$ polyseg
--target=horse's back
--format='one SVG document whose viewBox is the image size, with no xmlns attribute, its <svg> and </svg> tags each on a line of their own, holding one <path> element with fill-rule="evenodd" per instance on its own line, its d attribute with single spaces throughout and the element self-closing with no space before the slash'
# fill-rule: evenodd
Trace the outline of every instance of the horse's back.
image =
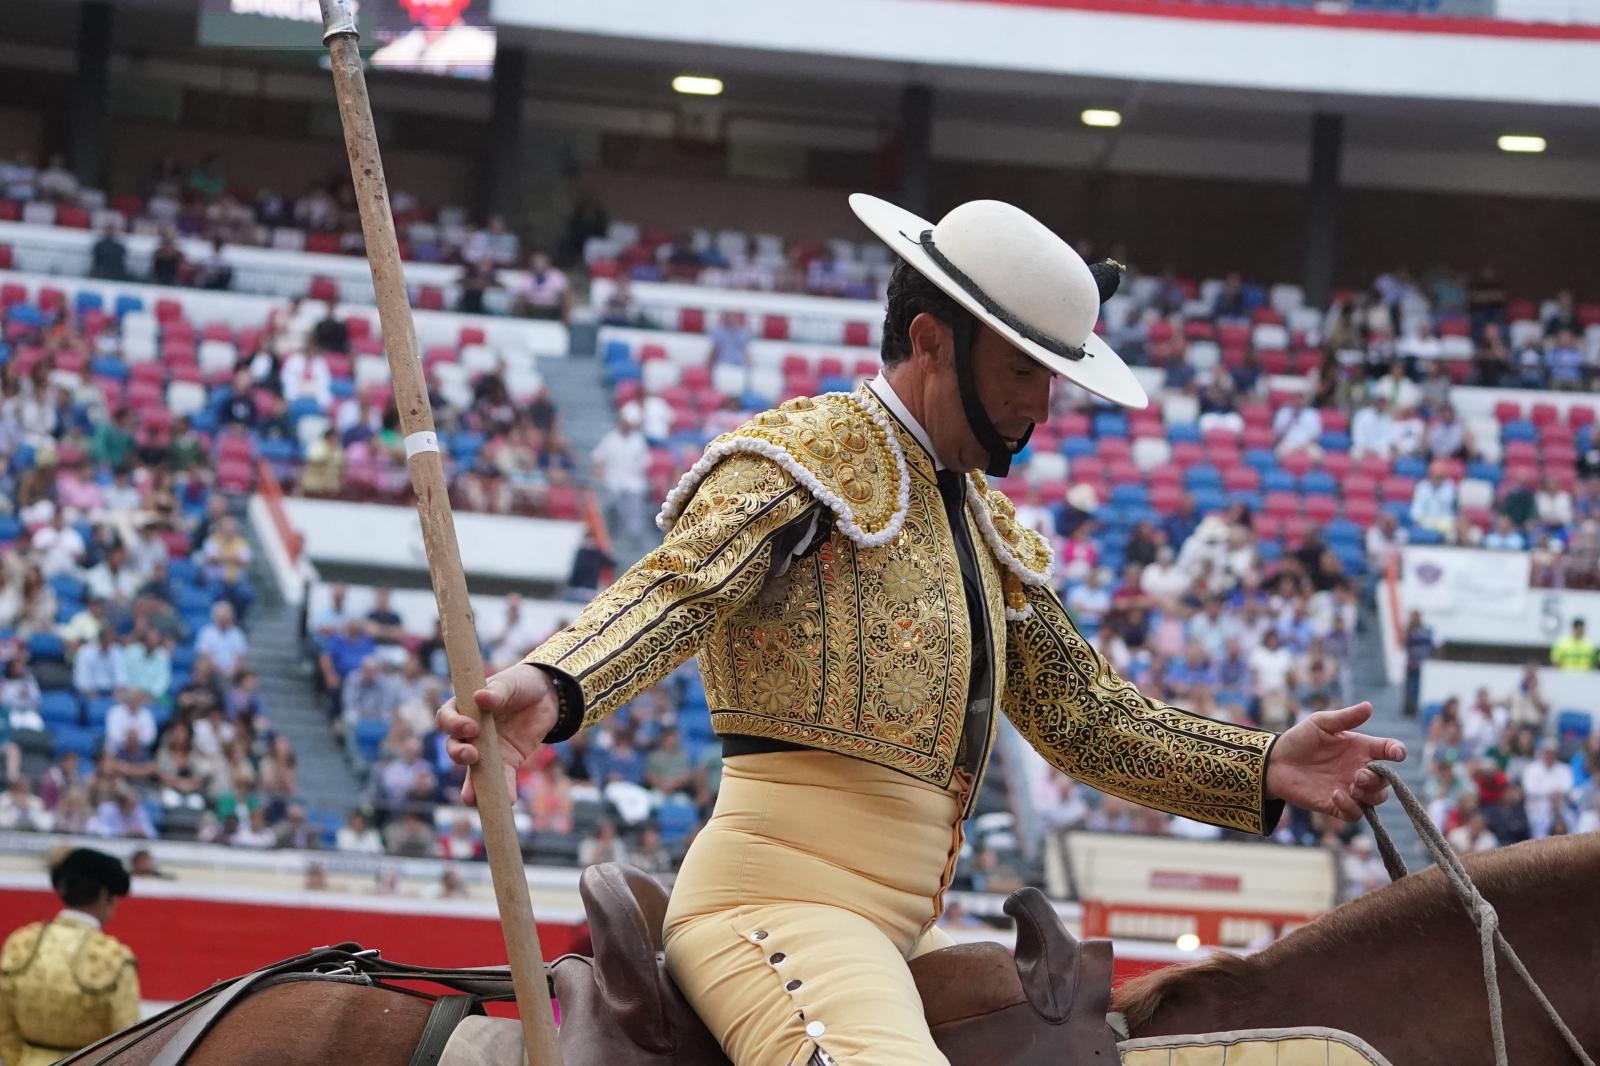
<svg viewBox="0 0 1600 1066">
<path fill-rule="evenodd" d="M 281 980 L 246 995 L 222 1014 L 185 1059 L 185 1066 L 282 1066 L 286 1063 L 338 1063 L 353 1066 L 402 1066 L 410 1060 L 432 1008 L 432 1000 L 389 989 L 354 982 L 309 978 Z M 65 1066 L 148 1066 L 183 1027 L 187 1015 L 179 1015 L 108 1058 L 97 1055 L 66 1060 Z"/>
</svg>

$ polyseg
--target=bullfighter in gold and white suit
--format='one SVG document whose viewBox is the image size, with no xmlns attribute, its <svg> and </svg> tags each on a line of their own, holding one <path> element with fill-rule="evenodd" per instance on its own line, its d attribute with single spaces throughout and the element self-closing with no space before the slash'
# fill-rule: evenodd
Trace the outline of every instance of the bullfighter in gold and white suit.
<svg viewBox="0 0 1600 1066">
<path fill-rule="evenodd" d="M 890 285 L 882 375 L 851 392 L 795 399 L 716 440 L 668 497 L 659 519 L 667 538 L 520 665 L 495 676 L 476 701 L 498 720 L 508 762 L 598 722 L 697 654 L 714 726 L 724 745 L 724 776 L 714 815 L 690 848 L 673 893 L 664 931 L 668 964 L 678 983 L 737 1066 L 822 1062 L 891 1066 L 944 1063 L 929 1034 L 905 960 L 948 942 L 936 924 L 1002 712 L 1051 765 L 1104 791 L 1178 815 L 1260 835 L 1273 829 L 1283 798 L 1354 818 L 1356 801 L 1381 799 L 1381 782 L 1360 768 L 1371 758 L 1400 755 L 1398 745 L 1346 731 L 1370 713 L 1358 706 L 1284 736 L 1196 716 L 1142 696 L 1080 635 L 1052 588 L 1050 551 L 978 469 L 1002 476 L 1034 425 L 1048 416 L 1050 381 L 1059 374 L 1114 402 L 1143 407 L 1144 393 L 1124 363 L 1091 330 L 1119 275 L 1113 264 L 1086 265 L 1071 248 L 1018 208 L 986 200 L 961 206 L 935 227 L 875 198 L 856 196 L 851 205 L 903 258 Z M 447 703 L 438 716 L 457 762 L 475 761 L 474 725 Z"/>
</svg>

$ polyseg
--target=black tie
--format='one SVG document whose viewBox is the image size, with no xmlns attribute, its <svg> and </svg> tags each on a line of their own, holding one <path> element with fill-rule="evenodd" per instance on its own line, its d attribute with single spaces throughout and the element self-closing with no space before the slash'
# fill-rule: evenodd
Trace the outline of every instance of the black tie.
<svg viewBox="0 0 1600 1066">
<path fill-rule="evenodd" d="M 971 674 L 968 698 L 968 707 L 958 759 L 960 768 L 976 776 L 988 731 L 988 715 L 992 702 L 990 690 L 988 643 L 988 617 L 981 593 L 981 582 L 974 547 L 965 517 L 966 476 L 956 472 L 941 469 L 936 476 L 947 517 L 953 536 L 963 578 L 964 594 L 972 639 Z"/>
</svg>

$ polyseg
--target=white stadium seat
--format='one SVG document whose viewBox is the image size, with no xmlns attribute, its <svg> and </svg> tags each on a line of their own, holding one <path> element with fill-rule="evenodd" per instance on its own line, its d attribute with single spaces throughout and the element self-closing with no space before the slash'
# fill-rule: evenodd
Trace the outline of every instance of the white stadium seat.
<svg viewBox="0 0 1600 1066">
<path fill-rule="evenodd" d="M 358 355 L 354 362 L 354 381 L 358 390 L 390 381 L 390 370 L 386 358 L 378 355 Z"/>
<path fill-rule="evenodd" d="M 25 204 L 22 211 L 22 220 L 25 224 L 45 226 L 54 225 L 57 210 L 51 202 L 35 200 Z"/>
<path fill-rule="evenodd" d="M 1463 509 L 1491 508 L 1494 504 L 1495 488 L 1489 481 L 1473 478 L 1465 478 L 1458 485 L 1458 506 Z"/>
<path fill-rule="evenodd" d="M 1273 285 L 1269 292 L 1269 305 L 1286 318 L 1304 306 L 1304 291 L 1300 286 L 1287 284 Z"/>
<path fill-rule="evenodd" d="M 1288 350 L 1291 338 L 1288 328 L 1283 325 L 1271 323 L 1262 323 L 1254 327 L 1252 333 L 1252 341 L 1257 350 L 1272 351 Z"/>
<path fill-rule="evenodd" d="M 215 374 L 233 370 L 238 361 L 238 352 L 235 344 L 218 340 L 207 340 L 201 342 L 197 350 L 197 359 L 201 371 L 207 375 Z"/>
<path fill-rule="evenodd" d="M 205 409 L 207 405 L 207 389 L 202 385 L 194 382 L 174 381 L 168 385 L 166 393 L 166 407 L 176 417 L 188 416 Z"/>
<path fill-rule="evenodd" d="M 1026 477 L 1029 483 L 1034 484 L 1053 481 L 1062 481 L 1068 477 L 1069 467 L 1066 457 L 1057 452 L 1043 451 L 1032 456 L 1028 461 L 1026 468 Z"/>
<path fill-rule="evenodd" d="M 1526 319 L 1513 321 L 1509 326 L 1507 339 L 1509 345 L 1514 348 L 1519 348 L 1539 341 L 1543 335 L 1543 328 L 1540 322 Z"/>
<path fill-rule="evenodd" d="M 1140 470 L 1146 472 L 1169 463 L 1171 459 L 1171 444 L 1163 438 L 1141 437 L 1133 441 L 1131 447 L 1131 458 Z"/>
<path fill-rule="evenodd" d="M 681 367 L 667 359 L 651 359 L 642 364 L 642 383 L 646 392 L 658 393 L 665 389 L 678 384 L 681 377 Z"/>
<path fill-rule="evenodd" d="M 747 367 L 727 364 L 717 364 L 712 369 L 712 385 L 719 392 L 725 395 L 739 396 L 745 391 L 748 374 Z"/>
<path fill-rule="evenodd" d="M 1185 362 L 1197 371 L 1205 371 L 1212 370 L 1220 364 L 1221 358 L 1221 350 L 1219 345 L 1212 341 L 1196 340 L 1190 342 L 1187 346 L 1185 354 Z"/>
<path fill-rule="evenodd" d="M 460 364 L 467 373 L 469 378 L 496 371 L 499 367 L 501 361 L 496 351 L 487 345 L 479 344 L 471 344 L 463 347 L 460 354 Z"/>
</svg>

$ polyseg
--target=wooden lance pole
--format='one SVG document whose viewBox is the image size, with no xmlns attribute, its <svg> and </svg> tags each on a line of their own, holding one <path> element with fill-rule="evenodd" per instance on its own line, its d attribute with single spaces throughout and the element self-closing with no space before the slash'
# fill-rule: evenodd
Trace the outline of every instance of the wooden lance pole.
<svg viewBox="0 0 1600 1066">
<path fill-rule="evenodd" d="M 480 718 L 472 695 L 485 684 L 485 674 L 449 502 L 448 491 L 412 319 L 350 0 L 320 0 L 327 47 L 378 306 L 382 332 L 435 596 L 458 710 L 479 721 L 478 762 L 471 771 L 530 1066 L 561 1066 L 545 971 L 513 817 L 513 800 L 502 765 L 493 717 Z"/>
</svg>

